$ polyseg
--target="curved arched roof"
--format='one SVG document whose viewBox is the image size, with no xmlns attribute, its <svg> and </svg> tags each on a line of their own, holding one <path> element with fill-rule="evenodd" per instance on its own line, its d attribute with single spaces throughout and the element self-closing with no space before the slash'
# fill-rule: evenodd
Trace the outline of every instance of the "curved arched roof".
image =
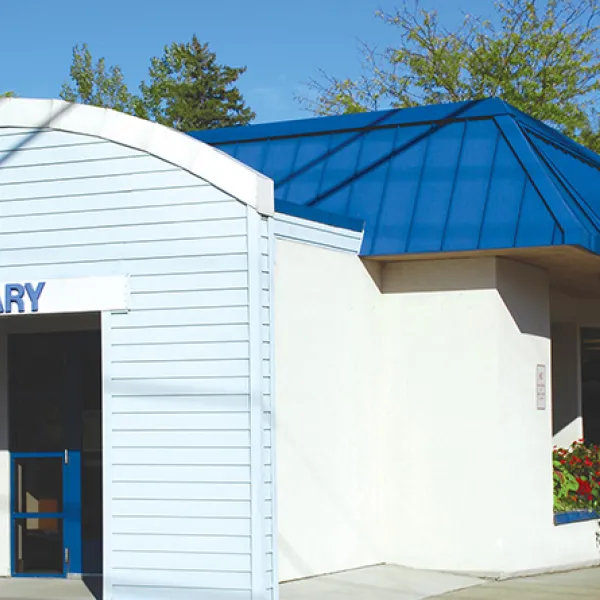
<svg viewBox="0 0 600 600">
<path fill-rule="evenodd" d="M 1 98 L 0 103 L 0 128 L 8 127 L 34 129 L 49 129 L 90 136 L 117 143 L 152 155 L 181 168 L 203 179 L 265 215 L 273 215 L 273 181 L 220 150 L 180 132 L 161 125 L 113 110 L 49 99 Z"/>
</svg>

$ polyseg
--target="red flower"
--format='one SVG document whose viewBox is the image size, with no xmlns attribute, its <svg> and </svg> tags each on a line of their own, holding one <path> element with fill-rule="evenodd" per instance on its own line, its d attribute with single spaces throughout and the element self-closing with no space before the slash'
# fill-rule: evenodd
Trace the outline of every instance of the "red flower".
<svg viewBox="0 0 600 600">
<path fill-rule="evenodd" d="M 583 480 L 577 477 L 577 481 L 579 485 L 578 494 L 587 495 L 591 494 L 592 488 L 589 482 Z"/>
<path fill-rule="evenodd" d="M 593 462 L 587 457 L 586 456 L 584 463 L 586 467 L 591 467 L 593 466 Z"/>
</svg>

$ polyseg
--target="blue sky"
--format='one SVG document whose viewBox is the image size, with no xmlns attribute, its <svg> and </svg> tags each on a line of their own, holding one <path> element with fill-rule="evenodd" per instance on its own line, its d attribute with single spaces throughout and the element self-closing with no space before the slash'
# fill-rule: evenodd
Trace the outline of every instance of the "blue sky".
<svg viewBox="0 0 600 600">
<path fill-rule="evenodd" d="M 215 0 L 103 0 L 96 2 L 61 0 L 53 2 L 39 0 L 3 1 L 0 26 L 0 91 L 12 90 L 24 97 L 57 97 L 62 82 L 67 79 L 73 45 L 87 41 L 95 58 L 104 56 L 109 64 L 117 64 L 122 67 L 129 85 L 133 88 L 145 77 L 150 57 L 160 55 L 164 46 L 174 41 L 188 41 L 195 32 L 202 41 L 207 41 L 221 62 L 233 65 L 247 65 L 248 70 L 239 83 L 247 101 L 257 113 L 257 122 L 307 117 L 305 110 L 293 98 L 302 91 L 302 85 L 320 69 L 339 76 L 355 76 L 359 67 L 358 38 L 373 44 L 385 45 L 393 41 L 393 29 L 384 26 L 374 15 L 376 9 L 390 10 L 400 2 L 386 0 Z M 461 22 L 463 11 L 475 11 L 490 15 L 492 0 L 421 0 L 421 6 L 437 9 L 448 26 Z"/>
</svg>

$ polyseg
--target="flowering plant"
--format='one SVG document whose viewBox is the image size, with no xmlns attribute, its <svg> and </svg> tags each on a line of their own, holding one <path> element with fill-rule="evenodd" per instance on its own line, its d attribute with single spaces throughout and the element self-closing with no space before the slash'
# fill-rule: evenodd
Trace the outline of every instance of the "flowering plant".
<svg viewBox="0 0 600 600">
<path fill-rule="evenodd" d="M 567 449 L 554 447 L 553 454 L 554 484 L 554 512 L 560 512 L 585 510 L 600 512 L 600 450 L 598 446 L 586 444 L 581 438 L 575 442 Z"/>
</svg>

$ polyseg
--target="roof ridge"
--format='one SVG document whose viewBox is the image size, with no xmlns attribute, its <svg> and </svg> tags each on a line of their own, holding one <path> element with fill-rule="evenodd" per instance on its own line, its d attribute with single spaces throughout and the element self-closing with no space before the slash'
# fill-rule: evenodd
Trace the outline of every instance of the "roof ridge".
<svg viewBox="0 0 600 600">
<path fill-rule="evenodd" d="M 517 119 L 514 114 L 495 118 L 500 130 L 515 156 L 522 166 L 527 176 L 535 188 L 550 214 L 564 234 L 564 240 L 566 244 L 588 246 L 593 235 L 582 219 L 590 220 L 577 202 L 578 213 L 566 203 L 556 184 L 546 173 L 542 158 Z M 592 221 L 588 224 L 595 228 Z"/>
<path fill-rule="evenodd" d="M 570 154 L 576 158 L 585 162 L 600 171 L 600 156 L 584 146 L 558 131 L 540 122 L 535 123 L 544 127 L 535 127 L 533 123 L 523 123 L 517 118 L 520 127 L 524 128 L 537 137 L 550 144 L 562 151 Z"/>
<path fill-rule="evenodd" d="M 464 112 L 460 119 L 474 118 L 483 119 L 511 113 L 512 106 L 498 98 L 484 98 L 453 103 L 424 105 L 415 107 L 395 108 L 377 111 L 329 116 L 317 116 L 308 118 L 207 130 L 187 132 L 191 136 L 210 144 L 229 144 L 239 142 L 278 138 L 337 133 L 344 131 L 363 130 L 406 125 L 429 124 L 445 120 L 457 111 Z"/>
</svg>

